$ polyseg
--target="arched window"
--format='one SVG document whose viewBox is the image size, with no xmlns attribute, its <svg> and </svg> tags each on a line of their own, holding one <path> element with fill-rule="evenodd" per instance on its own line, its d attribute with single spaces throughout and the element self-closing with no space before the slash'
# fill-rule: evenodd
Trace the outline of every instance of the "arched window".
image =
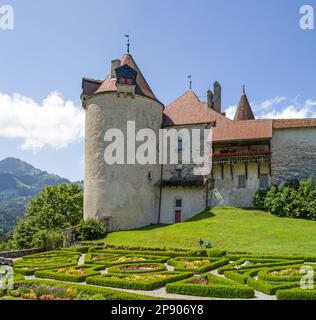
<svg viewBox="0 0 316 320">
<path fill-rule="evenodd" d="M 183 141 L 181 136 L 179 136 L 178 139 L 178 150 L 181 151 L 183 150 Z"/>
</svg>

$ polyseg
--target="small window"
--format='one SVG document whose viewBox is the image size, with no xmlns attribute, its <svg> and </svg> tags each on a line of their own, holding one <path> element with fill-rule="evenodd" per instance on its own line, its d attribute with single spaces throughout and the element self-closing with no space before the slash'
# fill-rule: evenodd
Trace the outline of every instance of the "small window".
<svg viewBox="0 0 316 320">
<path fill-rule="evenodd" d="M 244 175 L 240 176 L 238 178 L 238 187 L 239 189 L 243 189 L 246 188 L 246 176 Z"/>
<path fill-rule="evenodd" d="M 269 186 L 269 178 L 267 174 L 262 174 L 264 175 L 260 175 L 260 179 L 259 186 L 260 189 L 267 189 Z"/>
<path fill-rule="evenodd" d="M 132 83 L 133 83 L 131 78 L 127 78 L 127 83 L 128 85 L 132 85 Z"/>
<path fill-rule="evenodd" d="M 126 84 L 126 81 L 127 79 L 123 77 L 119 78 L 119 83 L 122 84 Z"/>
<path fill-rule="evenodd" d="M 177 203 L 175 203 L 177 208 L 181 208 L 182 206 L 182 199 L 181 198 L 177 198 L 175 202 Z"/>
<path fill-rule="evenodd" d="M 150 172 L 148 172 L 147 177 L 148 181 L 151 182 L 153 178 L 152 175 L 152 173 Z"/>
<path fill-rule="evenodd" d="M 183 144 L 182 137 L 178 137 L 178 149 L 180 152 L 183 148 Z"/>
</svg>

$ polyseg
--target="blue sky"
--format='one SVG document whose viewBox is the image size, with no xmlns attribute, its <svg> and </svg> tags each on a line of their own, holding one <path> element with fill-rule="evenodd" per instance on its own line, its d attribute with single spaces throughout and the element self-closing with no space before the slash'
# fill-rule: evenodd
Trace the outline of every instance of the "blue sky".
<svg viewBox="0 0 316 320">
<path fill-rule="evenodd" d="M 13 6 L 15 15 L 15 29 L 10 31 L 0 30 L 1 55 L 0 60 L 0 118 L 0 159 L 10 156 L 18 157 L 42 169 L 74 180 L 83 179 L 83 136 L 82 127 L 83 115 L 80 106 L 81 80 L 83 76 L 103 79 L 109 72 L 111 60 L 122 56 L 125 51 L 125 41 L 124 34 L 129 33 L 131 37 L 131 52 L 156 95 L 163 103 L 168 104 L 188 89 L 187 75 L 192 74 L 194 91 L 203 99 L 215 79 L 221 83 L 223 92 L 223 109 L 232 114 L 241 94 L 244 83 L 257 117 L 316 116 L 316 87 L 315 83 L 316 59 L 316 30 L 302 30 L 299 26 L 300 15 L 299 10 L 302 5 L 309 4 L 316 10 L 316 0 L 303 1 L 295 0 L 224 0 L 220 1 L 206 0 L 181 0 L 168 1 L 128 0 L 114 1 L 94 0 L 86 1 L 36 0 L 26 1 L 0 0 L 0 5 L 9 4 Z"/>
</svg>

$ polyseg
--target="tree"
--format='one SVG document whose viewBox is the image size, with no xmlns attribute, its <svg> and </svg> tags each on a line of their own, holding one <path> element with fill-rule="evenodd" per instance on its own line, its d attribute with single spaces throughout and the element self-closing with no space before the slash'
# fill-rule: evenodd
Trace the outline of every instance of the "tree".
<svg viewBox="0 0 316 320">
<path fill-rule="evenodd" d="M 69 185 L 65 184 L 54 186 L 46 186 L 43 191 L 28 203 L 25 216 L 22 220 L 19 221 L 14 230 L 13 237 L 13 244 L 16 249 L 25 248 L 29 248 L 36 244 L 42 243 L 39 240 L 39 231 L 60 231 L 71 226 L 75 226 L 81 221 L 83 214 L 83 195 L 82 188 L 77 184 L 73 184 Z"/>
</svg>

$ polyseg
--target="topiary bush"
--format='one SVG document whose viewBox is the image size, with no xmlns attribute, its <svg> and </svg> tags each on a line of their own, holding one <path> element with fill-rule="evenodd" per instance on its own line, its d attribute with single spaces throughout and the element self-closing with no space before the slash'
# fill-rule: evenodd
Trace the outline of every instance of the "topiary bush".
<svg viewBox="0 0 316 320">
<path fill-rule="evenodd" d="M 126 274 L 110 274 L 90 277 L 85 280 L 88 284 L 104 286 L 120 288 L 139 290 L 153 290 L 163 286 L 168 283 L 178 281 L 192 276 L 192 273 L 170 272 L 160 272 L 160 273 Z"/>
<path fill-rule="evenodd" d="M 246 286 L 236 282 L 218 277 L 211 274 L 205 274 L 193 278 L 181 281 L 175 283 L 167 284 L 166 289 L 167 293 L 173 293 L 189 295 L 210 297 L 227 298 L 253 298 L 255 294 L 254 290 Z"/>
<path fill-rule="evenodd" d="M 285 289 L 296 288 L 300 286 L 300 282 L 290 282 L 284 283 L 282 282 L 278 283 L 274 283 L 258 279 L 248 278 L 247 283 L 248 286 L 256 290 L 264 293 L 268 295 L 275 295 L 278 290 Z"/>
<path fill-rule="evenodd" d="M 277 300 L 316 300 L 316 290 L 303 290 L 299 288 L 295 288 L 297 289 L 282 290 L 278 290 L 276 293 Z"/>
<path fill-rule="evenodd" d="M 92 240 L 96 240 L 104 238 L 106 234 L 106 229 L 100 220 L 93 218 L 91 218 L 85 221 L 81 221 L 77 227 L 77 239 L 84 241 L 88 240 L 88 241 Z"/>
</svg>

